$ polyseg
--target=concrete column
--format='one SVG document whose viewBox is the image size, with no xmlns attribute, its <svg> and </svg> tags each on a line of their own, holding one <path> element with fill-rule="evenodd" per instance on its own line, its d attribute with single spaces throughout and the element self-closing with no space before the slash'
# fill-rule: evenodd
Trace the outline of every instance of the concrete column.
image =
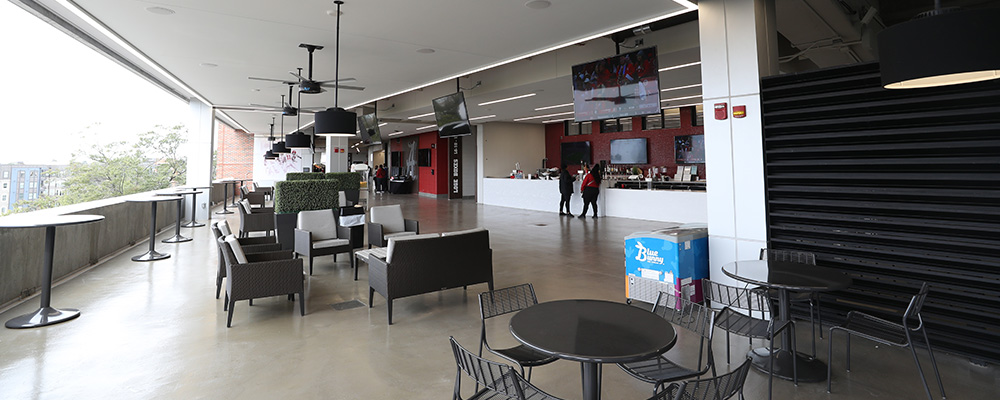
<svg viewBox="0 0 1000 400">
<path fill-rule="evenodd" d="M 326 152 L 323 157 L 325 165 L 327 165 L 327 172 L 349 172 L 348 158 L 347 151 L 349 143 L 349 139 L 345 137 L 326 137 Z M 336 149 L 340 149 L 341 152 L 335 152 Z"/>
<path fill-rule="evenodd" d="M 757 259 L 760 248 L 766 247 L 766 214 L 764 188 L 760 89 L 760 77 L 777 73 L 777 50 L 773 0 L 703 0 L 698 2 L 705 129 L 706 162 L 711 171 L 707 192 L 710 251 L 710 277 L 721 282 L 733 282 L 721 272 L 722 265 L 736 260 Z M 727 119 L 716 119 L 715 104 L 726 103 Z M 733 118 L 733 106 L 746 106 L 745 118 Z"/>
<path fill-rule="evenodd" d="M 214 112 L 212 108 L 196 99 L 190 99 L 189 104 L 189 119 L 186 125 L 188 129 L 187 170 L 186 182 L 188 186 L 210 187 L 212 180 L 211 166 L 214 147 Z M 197 196 L 197 211 L 196 220 L 205 222 L 210 216 L 209 207 L 210 193 L 206 188 L 203 193 Z M 185 218 L 190 220 L 191 206 L 184 206 Z"/>
</svg>

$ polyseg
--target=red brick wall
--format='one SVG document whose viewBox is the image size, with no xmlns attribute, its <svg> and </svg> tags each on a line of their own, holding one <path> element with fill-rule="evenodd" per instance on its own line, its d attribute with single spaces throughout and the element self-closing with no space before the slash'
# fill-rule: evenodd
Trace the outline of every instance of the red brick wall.
<svg viewBox="0 0 1000 400">
<path fill-rule="evenodd" d="M 223 123 L 217 123 L 218 146 L 216 179 L 231 178 L 252 180 L 253 176 L 253 151 L 254 141 L 252 135 L 241 130 L 236 130 Z"/>
<path fill-rule="evenodd" d="M 593 162 L 610 159 L 610 140 L 615 139 L 638 138 L 647 138 L 648 156 L 650 163 L 641 166 L 644 170 L 652 166 L 662 167 L 667 166 L 670 176 L 674 174 L 677 165 L 674 153 L 674 136 L 699 135 L 704 133 L 704 126 L 693 126 L 694 113 L 691 107 L 684 107 L 680 113 L 681 127 L 673 129 L 642 130 L 642 117 L 634 117 L 632 123 L 633 131 L 608 133 L 600 133 L 600 121 L 593 121 L 592 134 L 565 136 L 563 123 L 546 124 L 545 129 L 546 156 L 548 160 L 548 167 L 559 167 L 561 160 L 561 143 L 566 142 L 590 141 Z M 705 164 L 691 164 L 698 166 L 698 176 L 704 180 L 707 176 Z M 572 171 L 576 168 L 570 165 Z"/>
</svg>

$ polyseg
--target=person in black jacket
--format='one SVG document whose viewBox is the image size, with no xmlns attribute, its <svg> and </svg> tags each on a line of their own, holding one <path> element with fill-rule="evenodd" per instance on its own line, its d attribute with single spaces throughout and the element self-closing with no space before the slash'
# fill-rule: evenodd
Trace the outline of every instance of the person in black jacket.
<svg viewBox="0 0 1000 400">
<path fill-rule="evenodd" d="M 570 200 L 574 190 L 574 178 L 569 172 L 565 163 L 560 164 L 560 172 L 559 183 L 561 198 L 560 203 L 559 214 L 573 216 L 570 210 Z M 564 203 L 566 212 L 563 212 L 563 207 Z"/>
</svg>

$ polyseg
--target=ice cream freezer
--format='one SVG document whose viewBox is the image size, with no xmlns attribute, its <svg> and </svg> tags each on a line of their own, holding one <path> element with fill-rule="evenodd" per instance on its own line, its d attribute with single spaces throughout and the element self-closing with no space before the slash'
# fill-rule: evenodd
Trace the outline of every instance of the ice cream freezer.
<svg viewBox="0 0 1000 400">
<path fill-rule="evenodd" d="M 637 232 L 625 237 L 624 244 L 626 280 L 626 299 L 654 303 L 659 292 L 664 291 L 697 302 L 702 302 L 701 279 L 708 277 L 709 270 L 708 259 L 708 237 L 706 228 L 682 226 L 647 232 Z"/>
</svg>

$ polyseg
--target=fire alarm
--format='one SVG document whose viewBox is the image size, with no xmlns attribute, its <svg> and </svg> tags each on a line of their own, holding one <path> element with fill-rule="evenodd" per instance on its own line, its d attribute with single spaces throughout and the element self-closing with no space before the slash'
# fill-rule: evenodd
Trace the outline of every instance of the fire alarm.
<svg viewBox="0 0 1000 400">
<path fill-rule="evenodd" d="M 733 109 L 733 117 L 736 118 L 744 118 L 746 115 L 746 106 L 744 105 L 740 105 L 738 106 L 734 106 Z"/>
<path fill-rule="evenodd" d="M 727 103 L 717 103 L 714 105 L 715 113 L 715 120 L 726 120 L 728 117 Z"/>
</svg>

